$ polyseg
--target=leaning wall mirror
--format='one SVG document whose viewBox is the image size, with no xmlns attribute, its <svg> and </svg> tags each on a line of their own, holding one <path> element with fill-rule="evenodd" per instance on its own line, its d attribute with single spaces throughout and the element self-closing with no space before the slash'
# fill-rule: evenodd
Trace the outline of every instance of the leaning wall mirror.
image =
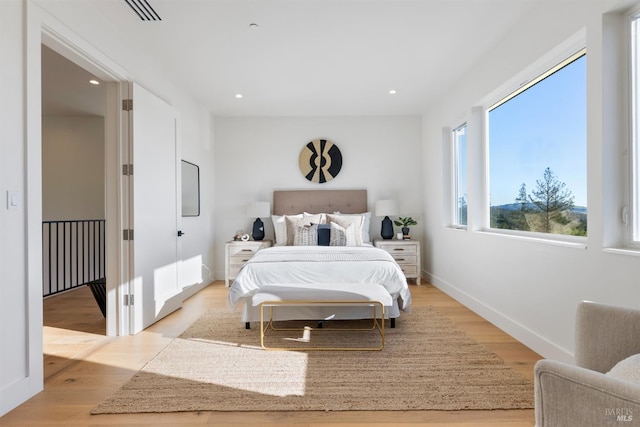
<svg viewBox="0 0 640 427">
<path fill-rule="evenodd" d="M 181 164 L 182 190 L 182 216 L 185 217 L 200 216 L 200 198 L 199 175 L 199 167 L 192 163 L 182 160 Z"/>
</svg>

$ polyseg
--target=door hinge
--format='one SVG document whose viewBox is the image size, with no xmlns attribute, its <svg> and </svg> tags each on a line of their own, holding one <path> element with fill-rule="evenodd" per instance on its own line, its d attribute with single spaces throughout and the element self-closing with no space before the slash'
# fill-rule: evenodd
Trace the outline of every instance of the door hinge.
<svg viewBox="0 0 640 427">
<path fill-rule="evenodd" d="M 128 241 L 133 240 L 133 230 L 131 229 L 124 229 L 123 232 L 123 240 Z"/>
<path fill-rule="evenodd" d="M 132 111 L 133 109 L 133 100 L 131 99 L 123 99 L 122 102 L 122 110 L 125 111 Z"/>
<path fill-rule="evenodd" d="M 133 306 L 134 304 L 134 295 L 127 294 L 125 295 L 124 296 L 124 305 L 127 306 Z"/>
<path fill-rule="evenodd" d="M 133 174 L 133 165 L 131 164 L 123 164 L 122 167 L 122 172 L 124 176 L 132 176 Z"/>
</svg>

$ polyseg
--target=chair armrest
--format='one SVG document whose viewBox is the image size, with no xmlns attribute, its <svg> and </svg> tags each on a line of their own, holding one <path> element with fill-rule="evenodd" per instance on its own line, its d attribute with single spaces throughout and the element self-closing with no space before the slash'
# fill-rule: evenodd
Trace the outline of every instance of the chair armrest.
<svg viewBox="0 0 640 427">
<path fill-rule="evenodd" d="M 612 306 L 585 301 L 580 303 L 577 310 L 576 323 L 576 340 L 575 361 L 577 366 L 604 373 L 610 370 L 615 364 L 629 356 L 640 352 L 640 310 Z"/>
<path fill-rule="evenodd" d="M 598 426 L 609 426 L 634 425 L 640 420 L 640 385 L 610 377 L 598 372 L 551 360 L 542 360 L 537 362 L 534 369 L 535 383 L 535 415 L 537 427 Z"/>
</svg>

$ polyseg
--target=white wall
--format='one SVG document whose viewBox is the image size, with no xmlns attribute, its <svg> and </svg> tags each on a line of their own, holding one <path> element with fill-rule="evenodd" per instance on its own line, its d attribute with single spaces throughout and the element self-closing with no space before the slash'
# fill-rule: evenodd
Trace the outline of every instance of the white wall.
<svg viewBox="0 0 640 427">
<path fill-rule="evenodd" d="M 487 55 L 437 103 L 424 116 L 424 151 L 425 189 L 431 193 L 425 195 L 426 235 L 426 268 L 434 284 L 457 298 L 544 356 L 571 361 L 575 342 L 573 338 L 575 312 L 578 302 L 585 299 L 640 308 L 640 257 L 603 252 L 603 211 L 612 210 L 604 201 L 604 193 L 623 190 L 604 186 L 617 171 L 603 168 L 603 157 L 607 150 L 615 150 L 620 141 L 603 133 L 602 74 L 603 65 L 602 26 L 605 2 L 575 2 L 554 2 L 553 14 L 545 1 L 545 8 L 536 9 Z M 586 29 L 588 92 L 588 242 L 586 250 L 500 236 L 488 233 L 445 229 L 443 188 L 447 185 L 443 165 L 443 128 L 456 125 L 461 118 L 469 118 L 471 109 L 484 97 L 582 29 Z M 470 145 L 469 164 L 482 165 L 481 150 Z M 477 190 L 480 177 L 471 170 L 469 187 Z"/>
<path fill-rule="evenodd" d="M 104 117 L 64 116 L 45 116 L 42 123 L 42 164 L 43 220 L 68 220 L 105 219 L 105 170 Z"/>
<path fill-rule="evenodd" d="M 179 82 L 175 82 L 146 54 L 137 50 L 134 44 L 114 32 L 112 24 L 93 12 L 91 2 L 37 2 L 30 0 L 2 0 L 0 4 L 0 135 L 0 196 L 3 200 L 0 209 L 0 282 L 2 289 L 0 304 L 0 416 L 41 390 L 43 383 L 42 358 L 42 302 L 41 245 L 42 197 L 40 74 L 40 50 L 43 28 L 48 28 L 82 50 L 98 58 L 95 62 L 137 82 L 172 105 L 180 114 L 178 139 L 181 143 L 181 155 L 186 159 L 196 159 L 203 177 L 202 212 L 200 217 L 183 219 L 182 227 L 188 233 L 181 242 L 181 258 L 203 272 L 205 284 L 209 274 L 203 266 L 213 266 L 213 186 L 214 172 L 211 116 L 204 107 L 180 89 Z M 18 210 L 6 210 L 5 196 L 8 190 L 19 192 L 25 202 Z M 185 297 L 198 287 L 192 287 L 183 293 Z"/>
<path fill-rule="evenodd" d="M 421 164 L 421 121 L 419 117 L 325 117 L 235 118 L 215 117 L 215 148 L 216 240 L 216 273 L 218 279 L 224 279 L 224 242 L 231 239 L 238 228 L 250 233 L 254 218 L 246 217 L 245 206 L 252 201 L 272 201 L 272 191 L 286 189 L 367 189 L 369 210 L 373 209 L 375 201 L 379 199 L 397 199 L 401 216 L 413 216 L 420 225 L 411 228 L 421 235 L 422 217 L 423 178 Z M 310 140 L 324 138 L 336 144 L 341 151 L 343 159 L 342 169 L 336 178 L 324 184 L 314 184 L 305 179 L 298 167 L 300 151 Z M 381 218 L 373 217 L 371 226 L 372 238 L 379 237 Z M 273 239 L 273 228 L 270 220 L 265 222 L 266 238 Z"/>
<path fill-rule="evenodd" d="M 0 207 L 0 283 L 2 295 L 0 302 L 0 342 L 2 346 L 0 353 L 0 415 L 19 403 L 22 399 L 40 389 L 42 385 L 41 372 L 29 357 L 29 333 L 39 322 L 42 326 L 41 310 L 35 307 L 29 312 L 33 317 L 27 321 L 27 307 L 31 298 L 26 288 L 29 278 L 27 262 L 27 213 L 25 205 L 26 199 L 26 158 L 25 141 L 27 136 L 25 114 L 25 63 L 23 54 L 25 43 L 24 21 L 22 11 L 23 5 L 20 0 L 0 1 L 0 196 L 2 200 Z M 6 210 L 6 191 L 18 191 L 23 203 L 18 210 Z M 33 345 L 38 352 L 38 342 Z M 29 371 L 32 366 L 36 371 Z"/>
</svg>

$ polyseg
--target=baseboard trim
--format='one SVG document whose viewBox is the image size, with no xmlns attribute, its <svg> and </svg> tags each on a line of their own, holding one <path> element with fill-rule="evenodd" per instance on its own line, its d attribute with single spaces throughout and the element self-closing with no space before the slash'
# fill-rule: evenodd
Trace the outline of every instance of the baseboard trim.
<svg viewBox="0 0 640 427">
<path fill-rule="evenodd" d="M 436 287 L 459 302 L 537 353 L 546 358 L 552 359 L 568 363 L 573 363 L 574 359 L 574 355 L 565 349 L 555 344 L 531 330 L 524 325 L 519 323 L 499 312 L 490 306 L 443 279 L 436 276 L 428 272 L 424 272 L 424 278 Z"/>
</svg>

